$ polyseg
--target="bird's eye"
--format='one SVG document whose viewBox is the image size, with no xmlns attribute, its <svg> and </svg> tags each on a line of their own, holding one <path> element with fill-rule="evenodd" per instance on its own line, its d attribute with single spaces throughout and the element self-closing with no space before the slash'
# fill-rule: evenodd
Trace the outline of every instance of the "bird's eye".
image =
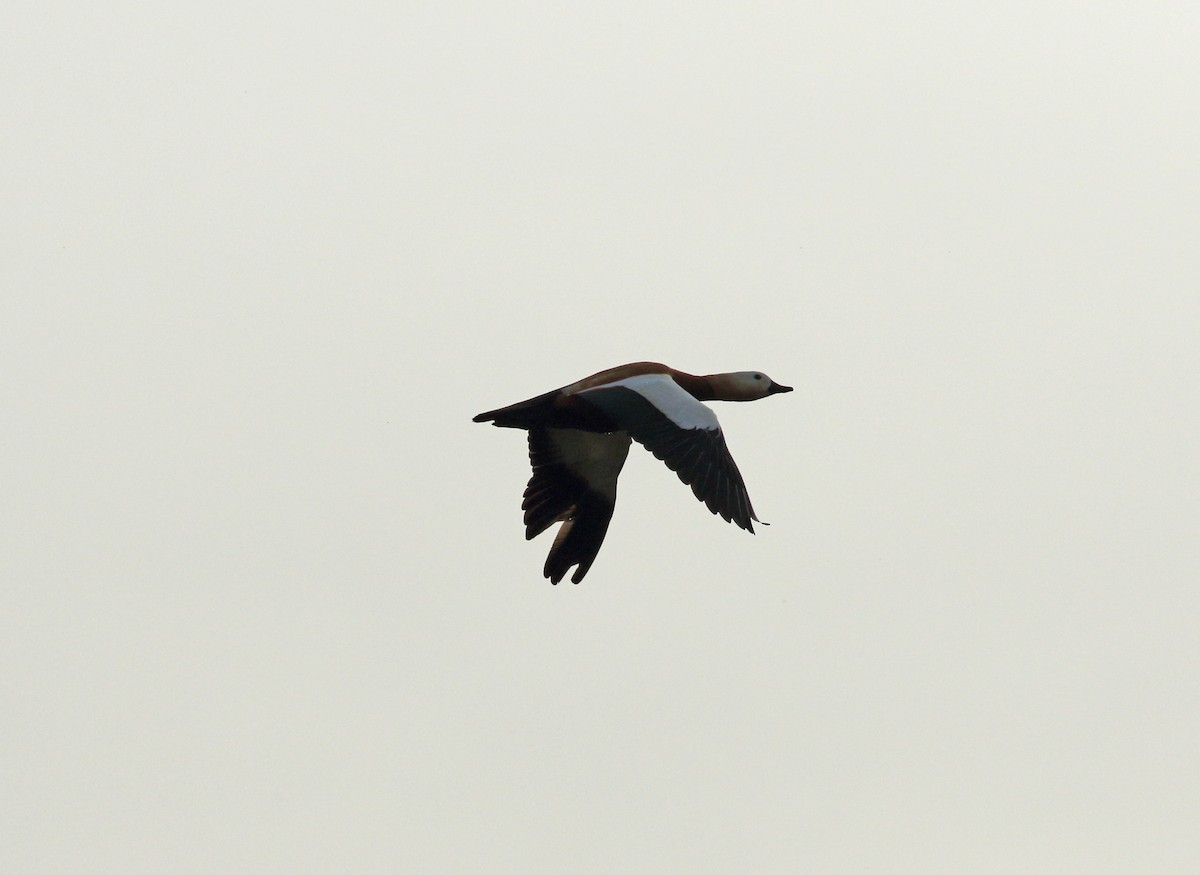
<svg viewBox="0 0 1200 875">
<path fill-rule="evenodd" d="M 756 380 L 760 380 L 764 377 L 762 376 L 764 375 L 756 373 L 755 375 L 754 373 L 754 379 Z"/>
</svg>

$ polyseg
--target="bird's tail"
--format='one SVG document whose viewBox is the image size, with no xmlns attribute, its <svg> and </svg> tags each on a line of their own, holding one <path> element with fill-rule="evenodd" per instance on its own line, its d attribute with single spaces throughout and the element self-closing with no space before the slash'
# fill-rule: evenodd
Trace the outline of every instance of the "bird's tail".
<svg viewBox="0 0 1200 875">
<path fill-rule="evenodd" d="M 472 417 L 474 422 L 491 422 L 498 427 L 529 429 L 540 425 L 547 419 L 553 408 L 553 398 L 558 394 L 557 390 L 509 406 L 485 412 Z"/>
</svg>

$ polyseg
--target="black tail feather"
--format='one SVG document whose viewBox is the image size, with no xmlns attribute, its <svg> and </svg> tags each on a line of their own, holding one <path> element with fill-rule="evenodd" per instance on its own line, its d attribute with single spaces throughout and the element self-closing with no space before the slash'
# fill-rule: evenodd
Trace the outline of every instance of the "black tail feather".
<svg viewBox="0 0 1200 875">
<path fill-rule="evenodd" d="M 544 423 L 553 408 L 553 399 L 558 394 L 557 390 L 509 406 L 485 412 L 473 417 L 473 421 L 478 423 L 491 422 L 498 427 L 529 429 Z"/>
</svg>

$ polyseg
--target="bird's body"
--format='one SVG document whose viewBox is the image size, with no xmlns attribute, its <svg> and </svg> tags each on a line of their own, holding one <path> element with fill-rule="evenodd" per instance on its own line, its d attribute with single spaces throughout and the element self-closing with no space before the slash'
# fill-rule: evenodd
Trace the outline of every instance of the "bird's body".
<svg viewBox="0 0 1200 875">
<path fill-rule="evenodd" d="M 610 368 L 554 391 L 474 417 L 474 421 L 527 430 L 532 476 L 524 495 L 526 538 L 531 539 L 559 521 L 563 522 L 545 564 L 544 575 L 557 585 L 574 564 L 573 584 L 583 579 L 600 549 L 614 510 L 617 479 L 634 439 L 666 463 L 711 511 L 751 532 L 756 518 L 741 476 L 727 448 L 716 415 L 702 402 L 712 400 L 748 401 L 792 390 L 755 371 L 697 376 L 647 361 Z"/>
</svg>

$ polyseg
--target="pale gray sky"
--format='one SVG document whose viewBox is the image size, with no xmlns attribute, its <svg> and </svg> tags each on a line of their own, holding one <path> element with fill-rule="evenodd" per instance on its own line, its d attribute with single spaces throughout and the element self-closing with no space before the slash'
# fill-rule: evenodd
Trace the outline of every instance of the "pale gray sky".
<svg viewBox="0 0 1200 875">
<path fill-rule="evenodd" d="M 0 869 L 7 872 L 323 873 L 327 872 L 1184 873 L 1200 872 L 1200 162 L 1200 10 L 1169 3 L 842 4 L 221 3 L 20 5 L 4 12 L 0 37 L 3 474 L 0 611 Z M 471 415 L 639 358 L 698 372 L 759 368 L 798 391 L 750 405 L 715 405 L 760 516 L 773 524 L 753 538 L 711 516 L 661 464 L 635 446 L 606 545 L 583 585 L 551 587 L 539 574 L 551 535 L 525 543 L 518 504 L 528 473 L 522 434 L 471 424 Z"/>
</svg>

